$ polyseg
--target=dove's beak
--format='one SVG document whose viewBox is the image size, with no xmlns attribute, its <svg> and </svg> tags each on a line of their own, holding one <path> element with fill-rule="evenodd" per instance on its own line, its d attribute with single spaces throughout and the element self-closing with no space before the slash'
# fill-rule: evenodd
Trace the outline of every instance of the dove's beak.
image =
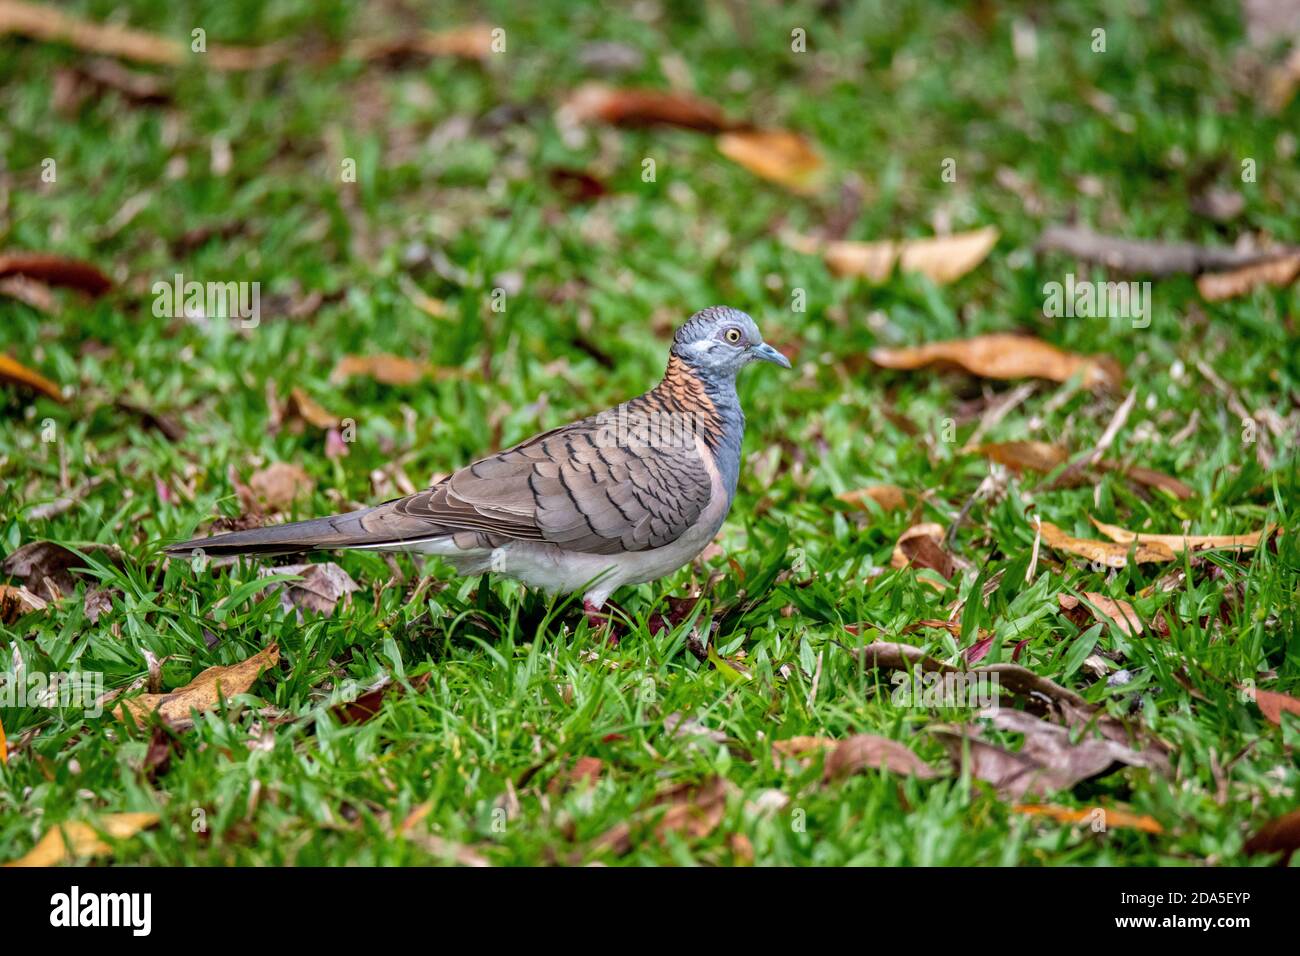
<svg viewBox="0 0 1300 956">
<path fill-rule="evenodd" d="M 775 364 L 787 369 L 791 369 L 791 364 L 788 358 L 767 343 L 761 343 L 751 348 L 752 355 L 757 359 Z"/>
</svg>

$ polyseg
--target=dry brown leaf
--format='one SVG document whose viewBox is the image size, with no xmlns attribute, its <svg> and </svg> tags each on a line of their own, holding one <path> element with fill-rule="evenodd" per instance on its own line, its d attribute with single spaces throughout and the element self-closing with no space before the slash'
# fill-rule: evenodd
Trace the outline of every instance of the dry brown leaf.
<svg viewBox="0 0 1300 956">
<path fill-rule="evenodd" d="M 7 355 L 0 354 L 0 383 L 15 385 L 46 396 L 58 402 L 64 401 L 61 391 L 57 385 L 38 373 L 27 368 Z"/>
<path fill-rule="evenodd" d="M 1000 234 L 995 227 L 988 226 L 967 232 L 922 239 L 863 241 L 839 240 L 825 241 L 812 237 L 792 235 L 785 240 L 791 247 L 806 254 L 821 254 L 831 272 L 840 276 L 863 277 L 874 283 L 883 283 L 890 278 L 896 265 L 900 271 L 924 274 L 938 284 L 946 284 L 961 278 L 982 263 L 996 244 Z"/>
<path fill-rule="evenodd" d="M 819 185 L 823 168 L 822 159 L 807 140 L 798 134 L 783 130 L 745 129 L 721 133 L 717 138 L 717 147 L 724 156 L 762 178 L 775 182 L 797 193 L 808 194 L 815 192 Z"/>
<path fill-rule="evenodd" d="M 1052 523 L 1044 521 L 1041 525 L 1042 541 L 1056 550 L 1075 555 L 1112 568 L 1122 568 L 1128 565 L 1129 546 L 1115 542 L 1076 538 L 1068 534 Z M 1166 562 L 1174 560 L 1175 552 L 1163 543 L 1145 540 L 1135 548 L 1134 560 L 1137 564 Z"/>
<path fill-rule="evenodd" d="M 868 498 L 884 511 L 897 510 L 906 507 L 906 494 L 903 489 L 897 486 L 888 484 L 881 484 L 848 491 L 837 495 L 837 499 L 858 507 L 865 511 L 870 509 L 865 503 Z"/>
<path fill-rule="evenodd" d="M 283 462 L 276 462 L 252 475 L 246 488 L 238 489 L 246 511 L 257 511 L 264 507 L 275 511 L 288 509 L 299 498 L 310 494 L 314 487 L 314 480 L 299 465 Z"/>
<path fill-rule="evenodd" d="M 1188 549 L 1194 552 L 1216 549 L 1253 550 L 1273 531 L 1273 525 L 1254 533 L 1239 535 L 1179 535 L 1135 533 L 1114 525 L 1107 524 L 1090 517 L 1091 521 L 1099 531 L 1114 541 L 1124 545 L 1137 541 L 1143 546 L 1163 546 L 1177 555 Z"/>
<path fill-rule="evenodd" d="M 228 47 L 210 43 L 205 54 L 191 53 L 189 44 L 177 39 L 117 25 L 95 23 L 51 7 L 14 0 L 0 0 L 0 35 L 11 33 L 42 41 L 66 44 L 80 50 L 120 57 L 138 62 L 175 66 L 193 60 L 208 63 L 218 69 L 250 69 L 278 62 L 292 53 L 293 47 L 281 45 L 262 47 Z"/>
<path fill-rule="evenodd" d="M 5 734 L 2 720 L 0 720 L 0 765 L 7 765 L 8 761 L 8 757 L 7 740 Z"/>
<path fill-rule="evenodd" d="M 101 270 L 87 262 L 53 254 L 20 252 L 0 255 L 0 277 L 21 276 L 38 281 L 46 286 L 70 288 L 84 292 L 93 297 L 101 296 L 112 287 L 112 282 Z M 2 0 L 0 0 L 0 17 L 3 16 Z"/>
<path fill-rule="evenodd" d="M 47 602 L 23 586 L 15 587 L 4 583 L 0 588 L 0 622 L 9 625 L 26 614 L 46 609 Z"/>
<path fill-rule="evenodd" d="M 281 592 L 280 606 L 286 611 L 298 609 L 326 615 L 331 615 L 341 600 L 346 607 L 351 601 L 350 595 L 360 589 L 353 579 L 337 564 L 330 562 L 322 562 L 262 568 L 258 575 L 264 577 L 283 574 L 296 574 L 302 577 L 301 581 L 274 583 L 270 588 Z"/>
<path fill-rule="evenodd" d="M 1279 692 L 1255 689 L 1255 701 L 1261 712 L 1271 723 L 1281 726 L 1283 712 L 1300 716 L 1300 700 Z"/>
<path fill-rule="evenodd" d="M 1247 294 L 1260 285 L 1284 287 L 1293 283 L 1300 274 L 1300 251 L 1271 261 L 1247 266 L 1227 272 L 1206 273 L 1196 278 L 1197 288 L 1207 301 L 1220 301 Z"/>
<path fill-rule="evenodd" d="M 1063 610 L 1070 611 L 1082 610 L 1086 614 L 1096 618 L 1104 617 L 1114 622 L 1121 631 L 1130 636 L 1142 633 L 1143 626 L 1135 610 L 1130 603 L 1122 600 L 1114 600 L 1098 592 L 1086 591 L 1083 596 L 1094 606 L 1085 605 L 1072 595 L 1064 594 L 1058 595 L 1058 603 Z"/>
<path fill-rule="evenodd" d="M 990 460 L 1001 464 L 1017 472 L 1022 472 L 1026 470 L 1047 473 L 1062 464 L 1068 459 L 1068 451 L 1063 446 L 1035 441 L 1011 441 L 1009 442 L 984 444 L 975 449 L 977 453 Z"/>
<path fill-rule="evenodd" d="M 922 523 L 910 527 L 901 534 L 891 556 L 891 566 L 900 569 L 912 566 L 932 569 L 945 579 L 950 579 L 957 568 L 952 557 L 943 547 L 944 527 L 936 523 Z"/>
<path fill-rule="evenodd" d="M 931 779 L 940 775 L 902 743 L 883 737 L 869 734 L 858 734 L 837 742 L 835 748 L 825 759 L 823 775 L 824 781 L 843 778 L 865 770 L 885 770 L 902 775 L 912 775 L 922 779 Z"/>
<path fill-rule="evenodd" d="M 617 88 L 598 83 L 588 83 L 573 91 L 559 108 L 559 117 L 562 123 L 572 124 L 597 122 L 626 127 L 640 127 L 666 125 L 710 133 L 716 133 L 735 128 L 736 124 L 728 120 L 720 107 L 713 103 L 688 94 L 651 89 Z"/>
<path fill-rule="evenodd" d="M 974 777 L 992 784 L 996 789 L 1017 800 L 1029 793 L 1044 794 L 1073 788 L 1076 784 L 1124 766 L 1140 767 L 1162 772 L 1168 769 L 1167 755 L 1155 749 L 1138 751 L 1107 737 L 1087 733 L 1073 741 L 1070 729 L 1040 719 L 1023 711 L 1004 709 L 984 713 L 995 728 L 1025 735 L 1020 751 L 1013 752 L 982 738 L 975 727 L 943 725 L 930 728 L 947 746 L 954 762 L 968 762 L 968 769 Z"/>
<path fill-rule="evenodd" d="M 1266 823 L 1245 842 L 1244 849 L 1246 854 L 1253 855 L 1281 853 L 1278 865 L 1284 866 L 1288 865 L 1294 852 L 1300 848 L 1300 810 L 1295 810 Z"/>
<path fill-rule="evenodd" d="M 382 680 L 371 686 L 353 700 L 340 703 L 331 708 L 331 712 L 341 724 L 359 724 L 369 721 L 381 712 L 384 699 L 390 696 L 399 697 L 406 692 L 406 685 L 386 675 Z M 430 679 L 430 674 L 426 673 L 410 680 L 410 688 L 417 692 L 423 691 Z M 416 822 L 409 819 L 403 823 L 403 832 Z"/>
<path fill-rule="evenodd" d="M 76 586 L 75 572 L 86 567 L 86 561 L 69 548 L 51 541 L 34 541 L 21 546 L 5 558 L 0 567 L 4 574 L 21 579 L 29 590 L 42 599 L 56 601 L 72 593 Z M 79 550 L 88 555 L 94 554 L 120 566 L 126 556 L 117 546 L 94 543 L 77 543 Z"/>
<path fill-rule="evenodd" d="M 713 832 L 723 819 L 729 798 L 738 791 L 736 786 L 723 777 L 716 776 L 699 784 L 680 784 L 672 786 L 656 795 L 648 806 L 639 811 L 635 821 L 620 823 L 598 838 L 593 845 L 596 850 L 607 849 L 621 855 L 631 851 L 633 825 L 657 813 L 660 808 L 667 807 L 655 824 L 654 831 L 661 843 L 672 833 L 694 842 L 703 839 Z"/>
<path fill-rule="evenodd" d="M 362 38 L 349 43 L 344 55 L 349 59 L 373 60 L 415 56 L 438 57 L 453 57 L 461 59 L 483 61 L 493 54 L 494 27 L 489 24 L 477 23 L 435 31 L 423 30 L 391 38 Z"/>
<path fill-rule="evenodd" d="M 126 840 L 140 832 L 158 824 L 159 814 L 146 812 L 104 814 L 91 822 L 71 821 L 51 827 L 28 853 L 19 859 L 5 864 L 8 867 L 50 867 L 82 858 L 109 856 L 114 848 L 100 834 L 114 840 Z"/>
<path fill-rule="evenodd" d="M 337 364 L 330 377 L 331 382 L 339 384 L 354 376 L 368 377 L 382 384 L 401 386 L 411 385 L 424 379 L 433 372 L 432 367 L 425 363 L 390 354 L 379 354 L 366 356 L 344 356 Z"/>
<path fill-rule="evenodd" d="M 937 363 L 954 364 L 977 376 L 994 379 L 1040 378 L 1063 383 L 1080 374 L 1086 387 L 1116 386 L 1124 376 L 1118 364 L 1108 356 L 1085 356 L 1066 352 L 1033 337 L 1011 334 L 991 334 L 965 339 L 936 342 L 914 347 L 873 349 L 870 353 L 871 361 L 886 368 L 911 370 Z"/>
<path fill-rule="evenodd" d="M 1166 474 L 1139 466 L 1118 466 L 1107 463 L 1101 463 L 1101 467 L 1106 470 L 1117 471 L 1138 484 L 1163 490 L 1181 500 L 1186 500 L 1191 498 L 1196 494 L 1192 488 L 1179 480 Z"/>
<path fill-rule="evenodd" d="M 1031 804 L 1021 804 L 1013 807 L 1013 812 L 1033 816 L 1045 816 L 1062 823 L 1079 824 L 1093 824 L 1100 821 L 1104 829 L 1117 828 L 1135 829 L 1154 834 L 1164 833 L 1163 827 L 1150 815 L 1137 815 L 1128 811 L 1104 807 L 1096 807 L 1085 810 L 1079 810 L 1053 805 Z"/>
<path fill-rule="evenodd" d="M 287 414 L 317 428 L 326 429 L 338 426 L 340 419 L 334 415 L 313 399 L 301 387 L 292 387 L 287 408 Z"/>
<path fill-rule="evenodd" d="M 185 686 L 164 694 L 145 694 L 122 700 L 112 713 L 121 720 L 126 720 L 128 713 L 136 723 L 142 723 L 154 712 L 178 730 L 194 726 L 190 711 L 209 712 L 219 708 L 223 699 L 247 692 L 264 671 L 275 668 L 279 661 L 279 645 L 273 643 L 263 650 L 239 663 L 227 666 L 215 665 L 206 669 Z"/>
</svg>

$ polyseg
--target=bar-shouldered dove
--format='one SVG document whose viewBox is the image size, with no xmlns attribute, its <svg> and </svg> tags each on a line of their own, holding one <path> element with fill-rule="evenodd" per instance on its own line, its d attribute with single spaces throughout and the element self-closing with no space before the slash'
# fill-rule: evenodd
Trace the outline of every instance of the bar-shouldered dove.
<svg viewBox="0 0 1300 956">
<path fill-rule="evenodd" d="M 789 360 L 763 340 L 751 316 L 730 307 L 711 307 L 694 314 L 675 334 L 663 380 L 651 390 L 612 409 L 544 433 L 464 467 L 427 490 L 351 513 L 191 540 L 166 548 L 171 555 L 201 551 L 208 555 L 283 554 L 336 549 L 392 550 L 440 555 L 463 574 L 493 571 L 554 593 L 582 592 L 588 617 L 599 620 L 599 609 L 617 587 L 660 579 L 688 563 L 712 540 L 728 513 L 736 491 L 745 421 L 735 388 L 736 374 L 756 359 L 789 368 Z"/>
</svg>

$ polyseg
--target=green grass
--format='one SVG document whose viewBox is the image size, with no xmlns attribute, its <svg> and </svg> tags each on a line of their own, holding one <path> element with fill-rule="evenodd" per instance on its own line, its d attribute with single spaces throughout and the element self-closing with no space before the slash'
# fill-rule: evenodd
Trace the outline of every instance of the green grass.
<svg viewBox="0 0 1300 956">
<path fill-rule="evenodd" d="M 1238 67 L 1246 43 L 1234 4 L 1153 3 L 1137 18 L 1120 2 L 1063 6 L 860 3 L 771 5 L 735 20 L 723 4 L 663 4 L 654 19 L 551 1 L 488 5 L 484 19 L 507 27 L 508 52 L 483 66 L 440 60 L 404 67 L 296 64 L 243 74 L 166 70 L 172 106 L 131 106 L 109 92 L 62 116 L 52 109 L 56 72 L 81 56 L 54 46 L 0 39 L 0 138 L 9 197 L 0 214 L 3 247 L 65 252 L 101 264 L 120 288 L 93 304 L 68 296 L 56 318 L 0 297 L 3 350 L 74 390 L 66 406 L 0 391 L 0 551 L 34 541 L 119 543 L 130 560 L 102 568 L 113 609 L 90 625 L 77 595 L 0 630 L 29 670 L 99 670 L 113 689 L 146 675 L 145 652 L 166 659 L 165 687 L 279 642 L 282 664 L 229 709 L 179 733 L 169 765 L 145 768 L 150 732 L 65 710 L 0 708 L 14 754 L 0 773 L 0 860 L 22 855 L 52 823 L 130 809 L 160 812 L 162 825 L 118 846 L 114 860 L 149 864 L 423 864 L 443 859 L 428 832 L 501 864 L 735 862 L 767 864 L 1246 864 L 1242 843 L 1262 822 L 1295 807 L 1297 722 L 1273 727 L 1232 686 L 1246 679 L 1288 693 L 1300 687 L 1300 549 L 1292 532 L 1255 557 L 1198 559 L 1184 588 L 1135 597 L 1169 568 L 1147 565 L 1104 574 L 1045 550 L 1034 582 L 1025 583 L 1034 514 L 1089 537 L 1088 516 L 1139 530 L 1240 533 L 1274 522 L 1295 531 L 1297 398 L 1300 384 L 1293 289 L 1206 304 L 1185 277 L 1155 283 L 1153 323 L 1042 317 L 1042 286 L 1078 266 L 1030 251 L 1043 226 L 1076 219 L 1122 235 L 1227 243 L 1248 230 L 1295 242 L 1300 172 L 1292 157 L 1298 106 L 1270 117 Z M 716 302 L 742 307 L 796 357 L 795 372 L 753 368 L 740 385 L 750 424 L 738 498 L 714 556 L 663 581 L 616 594 L 629 619 L 614 649 L 569 605 L 500 581 L 458 580 L 441 570 L 415 603 L 418 563 L 350 552 L 336 558 L 363 588 L 349 608 L 301 623 L 252 589 L 256 563 L 199 573 L 157 550 L 241 510 L 231 482 L 274 460 L 300 463 L 317 482 L 299 517 L 378 500 L 370 475 L 394 462 L 418 486 L 482 453 L 622 400 L 657 380 L 672 325 Z M 823 785 L 820 764 L 772 760 L 774 739 L 878 733 L 904 742 L 935 767 L 949 766 L 926 726 L 972 716 L 891 705 L 888 677 L 863 669 L 846 649 L 946 613 L 977 581 L 942 594 L 888 565 L 895 539 L 916 519 L 950 524 L 989 469 L 959 449 L 1000 384 L 933 372 L 885 373 L 864 360 L 871 347 L 1014 329 L 1122 362 L 1139 401 L 1110 456 L 1178 475 L 1197 497 L 1140 493 L 1114 473 L 1089 486 L 1048 492 L 1030 477 L 971 509 L 954 548 L 1000 587 L 962 621 L 997 634 L 985 663 L 1017 659 L 1116 714 L 1129 714 L 1172 747 L 1173 779 L 1125 769 L 1051 797 L 1065 807 L 1124 806 L 1157 818 L 1164 834 L 1071 827 L 1019 815 L 986 785 L 961 776 L 922 782 L 874 772 Z M 951 287 L 903 275 L 880 287 L 840 278 L 779 242 L 781 229 L 813 230 L 840 211 L 839 191 L 797 199 L 719 157 L 708 137 L 681 131 L 593 132 L 584 143 L 565 142 L 550 113 L 565 91 L 591 77 L 578 52 L 608 38 L 642 49 L 645 65 L 616 82 L 665 87 L 661 63 L 684 62 L 697 88 L 730 111 L 813 136 L 838 177 L 857 177 L 864 197 L 850 237 L 920 236 L 994 223 L 1003 236 L 988 262 Z M 305 42 L 401 30 L 382 6 L 303 2 L 158 4 L 74 3 L 98 20 L 125 5 L 132 25 L 183 37 L 202 24 L 211 43 Z M 627 855 L 601 851 L 598 839 L 668 787 L 721 775 L 736 787 L 712 833 L 659 840 L 636 823 Z M 1095 444 L 1121 398 L 1043 385 L 988 436 Z M 150 287 L 180 272 L 190 279 L 261 281 L 264 319 L 255 330 L 153 317 Z M 329 459 L 319 430 L 269 429 L 268 385 L 282 398 L 297 386 L 358 427 L 347 457 Z M 1169 637 L 1080 629 L 1057 611 L 1056 594 L 1086 590 L 1129 599 L 1146 622 L 1165 616 Z M 377 352 L 411 356 L 464 372 L 406 388 L 328 378 L 339 356 Z M 342 686 L 429 675 L 423 690 L 390 696 L 376 720 L 341 726 L 327 706 Z M 1196 367 L 1207 362 L 1252 415 L 1270 409 L 1290 427 L 1266 471 L 1227 400 Z M 917 511 L 862 516 L 834 495 L 881 481 L 926 494 Z M 554 167 L 599 169 L 613 193 L 591 205 L 570 205 L 548 181 Z M 1198 217 L 1189 200 L 1205 181 L 1241 191 L 1246 210 L 1228 227 Z M 696 661 L 684 644 L 712 618 L 718 654 L 742 660 L 750 679 Z M 175 443 L 113 406 L 120 397 L 175 417 L 188 431 Z M 695 614 L 668 633 L 651 634 L 651 615 L 712 582 Z M 1113 688 L 1078 666 L 1090 642 L 1135 679 Z M 28 509 L 98 478 L 78 507 L 38 522 Z M 900 638 L 955 661 L 959 642 L 931 629 Z M 1038 58 L 1014 58 L 1014 21 L 1035 22 Z M 594 787 L 563 785 L 579 757 L 604 761 Z M 285 305 L 316 290 L 327 298 L 312 316 L 292 319 Z M 411 286 L 448 303 L 442 320 L 416 307 Z M 727 737 L 668 732 L 674 713 Z M 231 144 L 230 172 L 212 173 L 213 138 Z M 180 237 L 207 226 L 230 228 L 190 250 Z M 772 814 L 750 806 L 768 789 L 790 798 Z M 393 835 L 410 812 L 431 805 L 407 840 Z M 138 196 L 149 198 L 128 224 L 107 225 Z M 357 159 L 358 183 L 339 184 L 342 158 Z M 808 30 L 809 53 L 790 53 L 792 28 Z M 497 286 L 513 288 L 504 314 L 488 308 Z M 1257 160 L 1258 183 L 1240 182 L 1241 159 Z M 1091 30 L 1107 29 L 1108 53 L 1091 53 Z M 57 183 L 40 183 L 43 158 L 57 159 Z M 940 180 L 945 157 L 957 159 L 957 183 Z M 1179 446 L 1167 441 L 1196 415 L 1198 424 Z M 656 159 L 657 182 L 641 181 L 644 157 Z M 435 23 L 473 20 L 468 6 Z"/>
</svg>

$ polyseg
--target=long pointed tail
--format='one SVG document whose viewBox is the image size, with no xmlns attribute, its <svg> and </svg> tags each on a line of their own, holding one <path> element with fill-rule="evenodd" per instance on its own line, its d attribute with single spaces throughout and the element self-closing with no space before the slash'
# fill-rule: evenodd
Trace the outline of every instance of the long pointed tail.
<svg viewBox="0 0 1300 956">
<path fill-rule="evenodd" d="M 373 529 L 367 528 L 363 518 L 376 509 L 365 509 L 353 513 L 241 531 L 194 539 L 167 547 L 164 552 L 171 555 L 183 555 L 201 551 L 209 556 L 294 554 L 322 550 L 383 545 L 389 543 Z"/>
</svg>

